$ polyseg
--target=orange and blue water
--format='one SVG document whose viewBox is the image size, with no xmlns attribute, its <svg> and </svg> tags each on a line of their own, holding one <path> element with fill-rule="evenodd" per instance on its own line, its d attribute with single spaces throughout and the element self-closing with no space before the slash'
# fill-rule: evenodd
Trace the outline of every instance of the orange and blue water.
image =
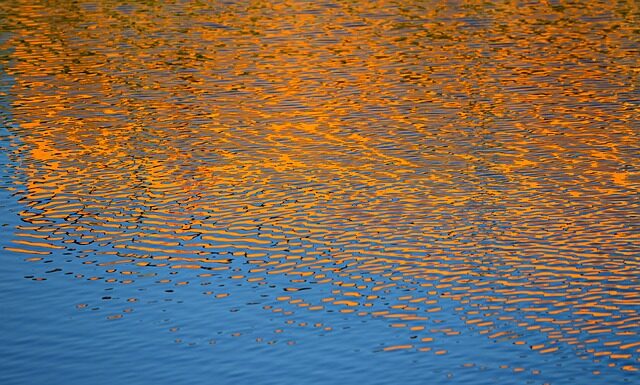
<svg viewBox="0 0 640 385">
<path fill-rule="evenodd" d="M 640 378 L 640 6 L 636 0 L 348 1 L 41 1 L 7 0 L 0 2 L 0 328 L 0 383 L 5 384 L 540 384 L 639 384 Z"/>
</svg>

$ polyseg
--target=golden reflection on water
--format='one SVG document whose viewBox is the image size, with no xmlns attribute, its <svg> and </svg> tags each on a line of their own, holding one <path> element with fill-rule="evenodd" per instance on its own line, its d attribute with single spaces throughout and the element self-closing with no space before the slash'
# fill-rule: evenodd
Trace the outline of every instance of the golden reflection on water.
<svg viewBox="0 0 640 385">
<path fill-rule="evenodd" d="M 438 316 L 442 301 L 455 301 L 466 323 L 488 338 L 524 344 L 546 355 L 567 344 L 596 360 L 607 358 L 624 370 L 637 371 L 640 357 L 639 230 L 638 2 L 549 2 L 363 2 L 309 3 L 290 1 L 225 4 L 145 2 L 131 6 L 119 2 L 36 5 L 22 0 L 0 4 L 11 37 L 4 45 L 12 48 L 7 68 L 15 83 L 11 91 L 17 171 L 14 188 L 25 207 L 12 251 L 38 256 L 70 249 L 119 278 L 85 277 L 127 284 L 154 267 L 224 272 L 234 279 L 265 285 L 277 274 L 291 279 L 273 312 L 331 310 L 387 319 L 391 327 L 409 328 L 421 336 L 415 341 L 389 341 L 385 350 L 430 350 L 432 340 L 462 331 L 424 328 L 420 322 Z M 301 290 L 312 285 L 331 285 L 333 296 L 312 303 Z M 252 267 L 242 274 L 230 270 L 228 262 L 241 258 Z M 380 295 L 400 286 L 409 294 L 380 301 Z M 544 343 L 530 344 L 517 329 L 544 336 Z"/>
</svg>

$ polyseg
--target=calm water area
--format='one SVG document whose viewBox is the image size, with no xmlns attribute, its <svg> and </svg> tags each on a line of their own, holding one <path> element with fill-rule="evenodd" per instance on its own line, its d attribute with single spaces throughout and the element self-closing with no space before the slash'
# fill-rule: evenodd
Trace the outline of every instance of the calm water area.
<svg viewBox="0 0 640 385">
<path fill-rule="evenodd" d="M 276 1 L 48 1 L 0 0 L 0 384 L 248 384 L 394 384 L 511 385 L 640 384 L 640 3 L 636 0 Z"/>
</svg>

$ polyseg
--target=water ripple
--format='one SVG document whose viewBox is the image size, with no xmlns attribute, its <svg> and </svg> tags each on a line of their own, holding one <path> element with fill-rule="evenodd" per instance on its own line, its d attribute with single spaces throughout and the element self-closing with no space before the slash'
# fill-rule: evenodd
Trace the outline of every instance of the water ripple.
<svg viewBox="0 0 640 385">
<path fill-rule="evenodd" d="M 141 311 L 155 314 L 151 304 L 185 294 L 176 303 L 199 304 L 193 311 L 208 315 L 210 303 L 192 296 L 205 296 L 231 312 L 258 305 L 265 320 L 282 314 L 287 320 L 273 331 L 240 323 L 176 338 L 179 343 L 215 343 L 221 332 L 240 343 L 245 333 L 260 344 L 276 343 L 281 335 L 294 334 L 302 341 L 314 338 L 295 330 L 313 328 L 317 336 L 342 328 L 366 328 L 374 322 L 403 331 L 368 341 L 370 351 L 461 356 L 460 341 L 492 341 L 504 355 L 499 369 L 531 379 L 541 378 L 537 359 L 521 360 L 513 351 L 590 360 L 589 371 L 578 374 L 590 381 L 603 374 L 629 382 L 640 368 L 639 311 L 640 203 L 638 77 L 638 8 L 631 2 L 494 2 L 313 3 L 290 1 L 235 3 L 72 3 L 55 6 L 11 0 L 0 5 L 7 34 L 1 63 L 13 86 L 0 90 L 8 132 L 1 134 L 7 149 L 0 182 L 13 196 L 5 200 L 17 219 L 3 244 L 8 255 L 44 266 L 24 275 L 30 280 L 97 281 L 126 296 L 98 295 L 90 302 L 74 303 L 78 311 L 102 311 L 109 320 L 126 319 L 144 302 Z M 462 374 L 471 364 L 455 370 L 460 382 L 480 383 L 477 377 Z M 545 379 L 566 383 L 559 372 L 547 371 Z"/>
</svg>

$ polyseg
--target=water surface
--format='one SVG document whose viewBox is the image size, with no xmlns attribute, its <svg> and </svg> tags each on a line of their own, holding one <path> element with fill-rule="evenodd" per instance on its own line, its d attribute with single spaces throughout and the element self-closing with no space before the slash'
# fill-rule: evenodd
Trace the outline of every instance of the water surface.
<svg viewBox="0 0 640 385">
<path fill-rule="evenodd" d="M 113 383 L 318 384 L 366 382 L 370 384 L 517 384 L 636 383 L 640 366 L 640 208 L 639 9 L 636 1 L 410 1 L 40 2 L 7 0 L 1 3 L 0 182 L 2 186 L 0 302 L 2 306 L 1 383 L 109 384 Z"/>
</svg>

